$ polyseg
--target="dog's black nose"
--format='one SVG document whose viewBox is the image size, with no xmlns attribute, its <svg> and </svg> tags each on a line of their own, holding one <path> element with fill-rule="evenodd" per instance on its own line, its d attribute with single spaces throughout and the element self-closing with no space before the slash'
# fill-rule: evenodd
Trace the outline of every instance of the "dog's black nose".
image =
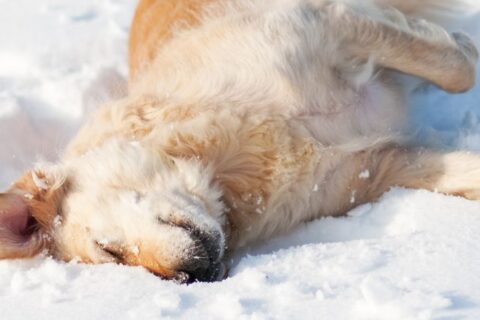
<svg viewBox="0 0 480 320">
<path fill-rule="evenodd" d="M 220 262 L 219 262 L 223 254 L 223 247 L 224 243 L 221 232 L 216 230 L 206 230 L 191 223 L 184 221 L 181 223 L 177 223 L 178 226 L 186 230 L 195 241 L 196 244 L 195 249 L 190 252 L 185 260 L 183 265 L 180 270 L 179 281 L 183 283 L 190 283 L 198 281 L 205 282 L 210 282 L 224 279 L 226 273 L 224 265 Z"/>
</svg>

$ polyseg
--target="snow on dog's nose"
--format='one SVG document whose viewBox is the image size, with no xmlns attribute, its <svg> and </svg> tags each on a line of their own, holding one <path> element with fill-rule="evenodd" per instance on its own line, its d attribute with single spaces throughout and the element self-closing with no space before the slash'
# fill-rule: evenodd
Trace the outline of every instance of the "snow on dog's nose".
<svg viewBox="0 0 480 320">
<path fill-rule="evenodd" d="M 202 230 L 202 228 L 190 223 L 184 223 L 179 224 L 179 227 L 184 228 L 194 240 L 196 244 L 196 252 L 187 257 L 185 264 L 180 274 L 181 278 L 177 279 L 183 282 L 202 281 L 209 281 L 222 280 L 225 275 L 225 268 L 220 260 L 223 255 L 223 250 L 224 242 L 222 232 L 215 230 Z"/>
<path fill-rule="evenodd" d="M 224 238 L 221 230 L 217 230 L 203 224 L 195 224 L 194 222 L 184 219 L 178 220 L 178 217 L 166 221 L 160 218 L 158 222 L 172 229 L 170 232 L 179 232 L 182 236 L 177 236 L 171 239 L 170 247 L 184 247 L 177 254 L 168 256 L 177 258 L 172 269 L 165 268 L 165 258 L 163 252 L 165 251 L 146 239 L 143 239 L 142 245 L 138 246 L 138 251 L 136 255 L 129 259 L 123 260 L 127 264 L 143 266 L 153 273 L 163 278 L 176 280 L 182 283 L 189 283 L 197 281 L 211 281 L 222 280 L 226 274 L 225 268 L 221 261 L 224 249 Z"/>
</svg>

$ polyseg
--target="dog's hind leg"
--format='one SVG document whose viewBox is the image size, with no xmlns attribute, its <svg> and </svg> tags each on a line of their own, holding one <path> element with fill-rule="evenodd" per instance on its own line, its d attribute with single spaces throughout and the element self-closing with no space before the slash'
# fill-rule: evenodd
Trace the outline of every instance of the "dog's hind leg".
<svg viewBox="0 0 480 320">
<path fill-rule="evenodd" d="M 345 55 L 347 59 L 358 59 L 366 61 L 373 58 L 376 64 L 382 67 L 423 78 L 450 92 L 462 92 L 471 88 L 475 82 L 475 66 L 478 59 L 478 51 L 468 36 L 460 33 L 449 34 L 441 27 L 426 21 L 405 16 L 397 10 L 389 8 L 385 9 L 378 8 L 373 11 L 361 7 L 357 8 L 341 3 L 334 3 L 325 7 L 326 13 L 327 26 L 338 45 L 341 53 Z"/>
<path fill-rule="evenodd" d="M 355 174 L 350 182 L 349 187 L 357 193 L 357 204 L 375 200 L 390 188 L 396 186 L 417 189 L 424 189 L 445 194 L 459 196 L 473 200 L 480 200 L 480 156 L 464 152 L 452 152 L 446 153 L 423 149 L 407 149 L 399 147 L 389 147 L 360 153 L 355 157 L 356 165 L 356 171 L 369 173 L 367 178 Z"/>
</svg>

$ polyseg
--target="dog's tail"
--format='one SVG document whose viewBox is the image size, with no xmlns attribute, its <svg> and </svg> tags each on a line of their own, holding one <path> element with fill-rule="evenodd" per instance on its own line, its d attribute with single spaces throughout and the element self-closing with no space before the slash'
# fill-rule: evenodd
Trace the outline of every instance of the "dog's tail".
<svg viewBox="0 0 480 320">
<path fill-rule="evenodd" d="M 476 0 L 374 0 L 374 2 L 380 5 L 393 7 L 407 15 L 425 19 L 436 23 L 446 28 L 453 27 L 466 15 L 480 8 L 480 6 Z"/>
</svg>

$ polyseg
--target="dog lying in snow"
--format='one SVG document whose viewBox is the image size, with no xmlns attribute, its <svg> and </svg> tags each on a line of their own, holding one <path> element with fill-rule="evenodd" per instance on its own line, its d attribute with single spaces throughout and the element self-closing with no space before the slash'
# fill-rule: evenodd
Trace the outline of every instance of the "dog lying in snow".
<svg viewBox="0 0 480 320">
<path fill-rule="evenodd" d="M 224 258 L 239 248 L 284 233 L 303 222 L 325 216 L 340 216 L 359 204 L 374 201 L 390 187 L 422 188 L 473 199 L 480 199 L 480 157 L 461 152 L 447 153 L 402 146 L 400 132 L 406 112 L 405 93 L 397 74 L 404 73 L 432 82 L 448 92 L 461 92 L 473 87 L 478 53 L 468 37 L 460 33 L 448 34 L 442 27 L 422 19 L 454 5 L 453 1 L 414 0 L 338 1 L 314 0 L 140 0 L 131 30 L 129 96 L 99 109 L 71 143 L 59 163 L 40 166 L 21 177 L 7 192 L 0 195 L 0 258 L 27 258 L 44 251 L 61 261 L 74 259 L 93 264 L 113 262 L 144 267 L 164 278 L 183 282 L 216 280 L 225 277 Z"/>
</svg>

